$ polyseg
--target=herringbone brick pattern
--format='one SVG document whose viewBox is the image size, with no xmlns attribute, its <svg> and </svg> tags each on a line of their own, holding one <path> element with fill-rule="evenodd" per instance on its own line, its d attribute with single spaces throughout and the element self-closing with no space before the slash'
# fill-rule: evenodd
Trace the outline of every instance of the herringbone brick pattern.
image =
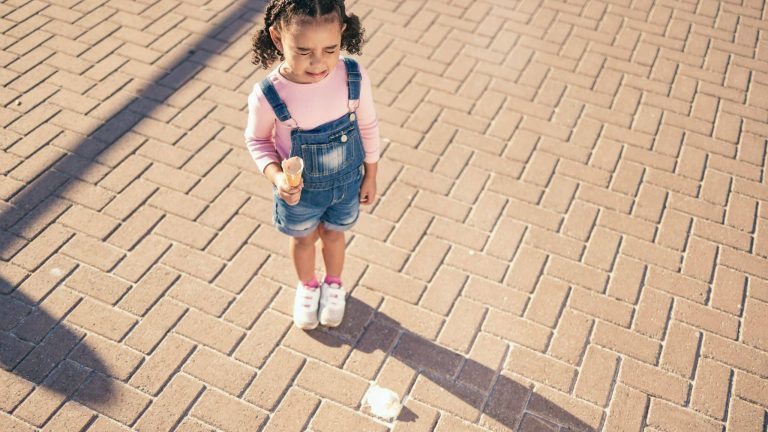
<svg viewBox="0 0 768 432">
<path fill-rule="evenodd" d="M 457 431 L 462 430 L 765 431 L 768 402 L 768 185 L 766 181 L 766 138 L 768 134 L 768 8 L 762 0 L 560 0 L 348 0 L 370 37 L 361 60 L 370 72 L 386 146 L 380 168 L 380 200 L 363 214 L 349 241 L 346 283 L 354 288 L 343 327 L 306 333 L 290 326 L 294 278 L 284 238 L 271 227 L 271 192 L 247 153 L 242 139 L 247 93 L 263 73 L 249 63 L 249 35 L 260 24 L 263 2 L 222 0 L 4 0 L 0 10 L 0 431 L 99 431 Z M 371 380 L 396 391 L 407 401 L 399 419 L 389 424 L 371 416 L 360 402 Z"/>
</svg>

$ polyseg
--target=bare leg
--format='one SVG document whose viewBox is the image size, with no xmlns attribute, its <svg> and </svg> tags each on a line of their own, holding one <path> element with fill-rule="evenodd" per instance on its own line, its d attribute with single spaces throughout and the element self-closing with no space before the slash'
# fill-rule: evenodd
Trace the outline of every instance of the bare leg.
<svg viewBox="0 0 768 432">
<path fill-rule="evenodd" d="M 318 230 L 305 237 L 292 237 L 290 240 L 289 248 L 298 277 L 301 282 L 307 282 L 312 280 L 315 276 L 315 244 L 318 238 Z"/>
<path fill-rule="evenodd" d="M 322 252 L 327 276 L 340 277 L 343 269 L 346 245 L 344 232 L 325 229 L 321 224 L 318 231 L 321 239 L 322 247 Z"/>
</svg>

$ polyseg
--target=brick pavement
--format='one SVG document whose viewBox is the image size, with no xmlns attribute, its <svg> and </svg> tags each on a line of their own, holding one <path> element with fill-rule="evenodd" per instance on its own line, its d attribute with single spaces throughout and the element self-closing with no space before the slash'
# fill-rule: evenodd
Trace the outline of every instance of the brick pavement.
<svg viewBox="0 0 768 432">
<path fill-rule="evenodd" d="M 270 225 L 270 192 L 241 142 L 247 92 L 264 73 L 249 65 L 249 33 L 261 22 L 262 2 L 221 0 L 6 0 L 0 4 L 0 312 L 0 431 L 222 430 L 227 431 L 457 431 L 461 430 L 764 431 L 768 404 L 768 193 L 765 162 L 768 131 L 768 8 L 763 1 L 673 1 L 349 0 L 371 37 L 361 60 L 370 71 L 386 145 L 380 171 L 381 200 L 365 212 L 350 239 L 346 281 L 354 288 L 343 327 L 306 333 L 290 326 L 294 279 L 284 240 Z M 407 407 L 393 424 L 375 420 L 359 403 L 371 380 L 404 395 Z"/>
</svg>

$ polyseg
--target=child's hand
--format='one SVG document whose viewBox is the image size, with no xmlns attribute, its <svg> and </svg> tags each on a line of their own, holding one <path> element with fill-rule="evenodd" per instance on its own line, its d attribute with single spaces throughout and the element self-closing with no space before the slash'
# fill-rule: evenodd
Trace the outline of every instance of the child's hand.
<svg viewBox="0 0 768 432">
<path fill-rule="evenodd" d="M 373 203 L 376 197 L 377 186 L 376 183 L 376 178 L 373 176 L 365 176 L 362 181 L 360 189 L 359 202 L 365 205 L 369 205 Z"/>
<path fill-rule="evenodd" d="M 297 204 L 300 200 L 301 194 L 301 190 L 303 187 L 303 178 L 299 185 L 294 187 L 289 185 L 285 174 L 281 172 L 275 176 L 275 184 L 278 194 L 287 204 L 292 206 Z"/>
</svg>

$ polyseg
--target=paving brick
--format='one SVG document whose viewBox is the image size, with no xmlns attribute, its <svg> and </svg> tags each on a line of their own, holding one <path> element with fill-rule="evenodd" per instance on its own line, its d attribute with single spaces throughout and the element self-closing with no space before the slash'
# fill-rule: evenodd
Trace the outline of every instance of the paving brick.
<svg viewBox="0 0 768 432">
<path fill-rule="evenodd" d="M 176 303 L 166 299 L 161 299 L 132 331 L 130 335 L 125 339 L 125 344 L 144 353 L 150 353 L 180 319 L 187 309 Z"/>
<path fill-rule="evenodd" d="M 509 284 L 511 287 L 527 293 L 533 292 L 541 274 L 548 257 L 546 254 L 533 248 L 522 246 L 519 250 L 510 270 L 510 275 Z"/>
<path fill-rule="evenodd" d="M 549 348 L 549 353 L 555 357 L 565 361 L 573 365 L 578 365 L 585 350 L 587 345 L 589 336 L 592 331 L 594 320 L 584 315 L 566 309 L 563 313 Z"/>
<path fill-rule="evenodd" d="M 620 255 L 617 259 L 615 268 L 612 273 L 609 283 L 607 293 L 611 296 L 618 299 L 632 304 L 636 304 L 639 298 L 641 288 L 645 277 L 646 267 L 643 263 Z"/>
<path fill-rule="evenodd" d="M 116 303 L 129 289 L 129 285 L 120 279 L 90 267 L 81 266 L 66 280 L 66 286 L 88 296 L 102 301 L 111 305 Z"/>
<path fill-rule="evenodd" d="M 108 307 L 101 303 L 85 298 L 68 317 L 67 321 L 94 332 L 114 341 L 120 341 L 136 323 L 136 319 L 126 314 Z"/>
<path fill-rule="evenodd" d="M 223 231 L 219 233 L 209 247 L 209 252 L 224 259 L 229 260 L 233 258 L 250 237 L 256 229 L 257 225 L 255 222 L 247 218 L 237 215 L 229 221 Z"/>
<path fill-rule="evenodd" d="M 292 431 L 299 432 L 305 429 L 312 415 L 316 410 L 321 400 L 315 396 L 300 389 L 291 388 L 285 396 L 279 407 L 271 417 L 266 425 L 264 430 L 270 432 L 288 432 Z"/>
<path fill-rule="evenodd" d="M 178 245 L 174 245 L 170 250 L 163 258 L 161 262 L 172 268 L 210 282 L 223 269 L 223 263 L 215 258 L 193 249 Z"/>
<path fill-rule="evenodd" d="M 415 304 L 421 297 L 426 287 L 424 283 L 418 280 L 413 279 L 394 271 L 377 266 L 370 266 L 361 280 L 361 284 L 377 292 L 393 296 L 410 303 Z M 415 257 L 416 262 L 425 262 Z"/>
<path fill-rule="evenodd" d="M 90 237 L 81 234 L 77 234 L 62 248 L 62 252 L 76 260 L 86 263 L 106 272 L 114 268 L 118 261 L 125 257 L 122 252 L 108 245 Z"/>
<path fill-rule="evenodd" d="M 262 411 L 242 401 L 215 390 L 211 389 L 207 389 L 203 395 L 195 404 L 191 412 L 192 416 L 196 417 L 212 425 L 221 430 L 229 432 L 247 431 L 255 428 L 259 428 L 266 422 L 267 418 L 266 414 Z"/>
<path fill-rule="evenodd" d="M 602 271 L 568 260 L 556 256 L 552 256 L 546 270 L 546 274 L 573 284 L 601 293 L 605 290 L 608 279 L 608 275 Z"/>
<path fill-rule="evenodd" d="M 652 396 L 670 401 L 679 405 L 683 403 L 687 398 L 688 392 L 688 381 L 673 375 L 658 370 L 649 365 L 630 359 L 626 359 L 622 364 L 618 379 L 621 383 L 634 388 Z"/>
<path fill-rule="evenodd" d="M 146 207 L 142 207 L 129 217 L 127 221 L 108 238 L 108 243 L 125 250 L 131 250 L 145 238 L 161 219 L 163 215 L 158 211 Z"/>
<path fill-rule="evenodd" d="M 117 420 L 125 424 L 132 424 L 150 403 L 149 397 L 118 381 L 96 374 L 76 393 L 75 399 L 79 402 L 98 412 Z"/>
<path fill-rule="evenodd" d="M 641 392 L 620 384 L 617 384 L 605 425 L 605 429 L 620 431 L 631 431 L 641 429 L 648 405 L 648 396 Z"/>
<path fill-rule="evenodd" d="M 718 431 L 722 430 L 721 424 L 702 416 L 700 416 L 677 406 L 660 400 L 652 400 L 648 414 L 648 425 L 657 427 L 662 430 L 667 429 L 683 430 L 684 429 L 692 429 L 704 431 Z"/>
<path fill-rule="evenodd" d="M 150 236 L 142 241 L 133 252 L 129 253 L 127 257 L 119 263 L 115 270 L 115 274 L 133 282 L 138 282 L 144 274 L 146 274 L 160 258 L 170 247 L 170 243 L 158 237 Z"/>
<path fill-rule="evenodd" d="M 569 306 L 574 309 L 592 316 L 623 327 L 628 328 L 633 314 L 633 309 L 631 306 L 616 300 L 611 297 L 574 287 L 569 298 Z"/>
<path fill-rule="evenodd" d="M 524 380 L 503 374 L 501 374 L 488 401 L 481 420 L 481 424 L 492 429 L 501 428 L 509 428 L 518 423 L 523 415 L 525 408 L 531 394 L 531 385 Z"/>
<path fill-rule="evenodd" d="M 472 424 L 458 417 L 447 414 L 440 417 L 438 421 L 435 431 L 440 432 L 456 431 L 463 432 L 478 432 L 486 430 L 486 429 Z"/>
<path fill-rule="evenodd" d="M 691 407 L 697 411 L 701 412 L 714 419 L 724 420 L 729 390 L 731 384 L 732 372 L 729 368 L 708 359 L 701 359 L 697 365 L 696 376 L 694 383 L 691 400 Z"/>
<path fill-rule="evenodd" d="M 611 271 L 613 267 L 614 261 L 617 254 L 620 242 L 620 236 L 607 230 L 600 228 L 596 228 L 593 232 L 588 245 L 584 258 L 584 262 L 588 265 L 593 266 L 606 271 Z"/>
<path fill-rule="evenodd" d="M 538 284 L 525 313 L 525 317 L 543 325 L 554 328 L 558 321 L 563 310 L 566 299 L 570 292 L 568 285 L 554 279 L 544 277 Z"/>
<path fill-rule="evenodd" d="M 33 271 L 41 265 L 57 250 L 73 236 L 72 232 L 56 224 L 50 226 L 31 242 L 24 249 L 14 256 L 14 263 L 26 270 Z"/>
<path fill-rule="evenodd" d="M 388 319 L 393 320 L 400 326 L 407 329 L 412 332 L 433 341 L 437 336 L 444 320 L 441 316 L 434 315 L 420 308 L 393 298 L 388 298 L 380 308 L 380 312 L 388 317 Z"/>
<path fill-rule="evenodd" d="M 413 251 L 417 245 L 421 240 L 433 218 L 427 212 L 413 208 L 409 208 L 402 216 L 402 223 L 397 225 L 389 241 L 394 245 L 407 250 Z M 393 188 L 382 200 L 382 206 L 392 206 L 392 200 L 397 199 L 395 195 L 390 195 L 394 193 L 395 185 Z M 415 195 L 415 192 L 408 192 Z"/>
<path fill-rule="evenodd" d="M 215 317 L 220 317 L 234 299 L 234 296 L 222 290 L 212 287 L 208 284 L 193 278 L 182 276 L 167 293 L 167 296 L 171 297 L 183 303 Z"/>
<path fill-rule="evenodd" d="M 2 395 L 2 399 L 0 399 L 0 409 L 6 412 L 10 412 L 20 404 L 34 389 L 34 385 L 28 381 L 10 372 L 4 370 L 0 370 L 0 382 L 2 385 L 0 388 L 0 395 Z"/>
<path fill-rule="evenodd" d="M 606 406 L 609 401 L 610 394 L 618 365 L 618 356 L 608 351 L 593 346 L 589 346 L 576 384 L 575 394 L 600 406 Z"/>
<path fill-rule="evenodd" d="M 138 316 L 143 316 L 149 310 L 174 282 L 178 278 L 178 274 L 166 267 L 158 266 L 154 266 L 143 278 L 128 291 L 118 304 L 119 308 Z"/>
<path fill-rule="evenodd" d="M 263 264 L 269 257 L 265 251 L 264 251 L 246 244 L 239 252 L 235 258 L 219 275 L 215 281 L 216 285 L 232 293 L 240 293 L 251 279 L 253 275 Z"/>
<path fill-rule="evenodd" d="M 465 388 L 451 382 L 445 381 L 434 381 L 422 375 L 418 377 L 411 393 L 412 397 L 422 402 L 456 414 L 460 417 L 473 422 L 479 415 L 479 408 L 482 402 L 482 394 L 470 388 Z"/>
<path fill-rule="evenodd" d="M 472 250 L 463 248 L 459 246 L 453 246 L 449 252 L 446 261 L 447 264 L 466 271 L 472 274 L 492 280 L 497 282 L 501 282 L 507 269 L 507 263 L 487 255 L 476 253 Z"/>
<path fill-rule="evenodd" d="M 544 351 L 548 345 L 552 335 L 551 329 L 515 316 L 494 310 L 490 310 L 483 325 L 483 330 L 540 352 Z"/>
<path fill-rule="evenodd" d="M 438 342 L 442 345 L 460 352 L 467 352 L 472 344 L 485 316 L 485 308 L 475 303 L 459 298 L 454 306 L 449 317 L 438 338 Z"/>
<path fill-rule="evenodd" d="M 348 344 L 344 344 L 337 336 L 329 333 L 323 333 L 317 332 L 313 334 L 309 334 L 292 325 L 281 342 L 283 346 L 296 351 L 309 357 L 314 358 L 334 366 L 340 367 L 353 349 Z M 273 346 L 268 349 L 272 350 Z"/>
<path fill-rule="evenodd" d="M 174 335 L 170 335 L 165 339 L 148 359 L 141 366 L 131 379 L 130 384 L 143 391 L 149 394 L 156 395 L 165 384 L 192 352 L 194 345 L 187 341 Z"/>
<path fill-rule="evenodd" d="M 183 375 L 179 375 L 174 378 L 160 395 L 150 406 L 135 425 L 136 429 L 142 431 L 169 431 L 173 430 L 192 404 L 202 392 L 204 388 L 203 384 L 196 381 Z"/>
<path fill-rule="evenodd" d="M 442 315 L 446 315 L 452 306 L 454 300 L 464 286 L 467 280 L 467 276 L 461 272 L 452 269 L 447 267 L 443 267 L 438 270 L 435 276 L 429 284 L 421 299 L 420 305 L 434 312 Z"/>
<path fill-rule="evenodd" d="M 76 402 L 70 401 L 61 407 L 53 418 L 48 422 L 43 430 L 47 432 L 55 432 L 60 431 L 62 432 L 74 430 L 82 430 L 90 424 L 96 415 L 95 412 Z M 90 427 L 94 430 L 98 430 L 98 427 Z"/>
<path fill-rule="evenodd" d="M 758 301 L 749 298 L 746 303 L 745 314 L 741 331 L 743 342 L 748 345 L 764 351 L 768 351 L 768 330 L 765 326 L 768 309 L 768 304 Z"/>
<path fill-rule="evenodd" d="M 657 267 L 652 266 L 649 270 L 646 282 L 648 285 L 676 296 L 682 297 L 700 304 L 704 304 L 708 296 L 709 290 L 709 285 L 695 279 L 688 278 L 678 273 L 671 272 Z"/>
<path fill-rule="evenodd" d="M 251 328 L 256 321 L 262 314 L 274 298 L 279 289 L 278 285 L 264 278 L 256 277 L 247 286 L 227 310 L 223 317 L 226 320 L 245 329 Z"/>
<path fill-rule="evenodd" d="M 122 381 L 125 381 L 136 369 L 143 360 L 143 356 L 139 353 L 128 348 L 95 335 L 88 335 L 68 356 L 69 359 L 87 367 Z"/>
<path fill-rule="evenodd" d="M 593 405 L 551 389 L 546 387 L 542 387 L 532 394 L 527 407 L 527 411 L 535 414 L 543 418 L 572 429 L 586 429 L 590 428 L 597 429 L 602 421 L 603 415 L 603 410 Z"/>
<path fill-rule="evenodd" d="M 762 379 L 753 375 L 736 370 L 733 387 L 733 394 L 743 399 L 764 407 L 768 399 L 768 393 L 767 393 Z M 731 398 L 732 400 L 737 398 Z"/>
<path fill-rule="evenodd" d="M 100 240 L 104 240 L 117 226 L 117 222 L 110 218 L 78 205 L 73 205 L 58 219 L 60 223 L 83 232 Z"/>
<path fill-rule="evenodd" d="M 325 399 L 329 399 L 351 408 L 356 407 L 361 400 L 368 387 L 368 382 L 360 378 L 353 375 L 338 371 L 329 366 L 316 362 L 308 362 L 302 370 L 296 380 L 297 385 L 306 389 L 320 396 Z"/>
<path fill-rule="evenodd" d="M 510 353 L 505 369 L 509 371 L 513 371 L 535 381 L 540 382 L 558 389 L 565 392 L 570 392 L 576 377 L 576 370 L 571 366 L 530 350 L 522 348 L 514 347 Z"/>
<path fill-rule="evenodd" d="M 726 426 L 728 430 L 760 430 L 765 428 L 765 412 L 763 407 L 757 406 L 741 400 L 737 398 L 733 398 L 730 402 L 728 420 Z"/>
<path fill-rule="evenodd" d="M 465 224 L 461 224 L 442 218 L 435 218 L 427 231 L 429 235 L 445 240 L 450 244 L 458 244 L 470 249 L 477 251 L 482 250 L 488 241 L 488 236 L 486 232 L 466 226 Z M 429 240 L 431 237 L 427 237 Z"/>
<path fill-rule="evenodd" d="M 232 395 L 237 396 L 242 392 L 255 374 L 254 370 L 228 357 L 209 349 L 201 347 L 186 361 L 182 370 L 192 376 L 214 387 Z"/>
<path fill-rule="evenodd" d="M 554 254 L 576 261 L 580 260 L 584 248 L 582 242 L 561 237 L 554 233 L 536 228 L 532 228 L 525 234 L 525 244 L 552 254 Z"/>
<path fill-rule="evenodd" d="M 344 407 L 328 402 L 321 404 L 310 424 L 312 430 L 320 432 L 327 432 L 334 431 L 345 428 L 350 428 L 354 430 L 364 430 L 373 432 L 386 431 L 388 428 L 384 425 L 376 422 L 370 418 Z"/>
<path fill-rule="evenodd" d="M 673 322 L 670 325 L 667 335 L 667 341 L 663 349 L 660 364 L 662 368 L 678 374 L 684 377 L 688 378 L 692 377 L 695 362 L 698 356 L 697 353 L 701 339 L 701 333 L 687 326 Z"/>
<path fill-rule="evenodd" d="M 553 231 L 557 231 L 563 222 L 563 217 L 558 213 L 536 206 L 516 200 L 511 200 L 506 209 L 505 215 L 513 219 L 532 225 Z"/>
<path fill-rule="evenodd" d="M 673 298 L 664 293 L 646 287 L 643 291 L 634 321 L 633 328 L 640 333 L 657 340 L 661 340 L 665 333 L 668 324 L 670 311 L 672 307 Z"/>
<path fill-rule="evenodd" d="M 222 353 L 226 354 L 231 352 L 244 336 L 243 332 L 236 327 L 218 320 L 208 315 L 193 309 L 186 313 L 177 326 L 176 331 L 180 334 L 202 343 Z"/>
</svg>

